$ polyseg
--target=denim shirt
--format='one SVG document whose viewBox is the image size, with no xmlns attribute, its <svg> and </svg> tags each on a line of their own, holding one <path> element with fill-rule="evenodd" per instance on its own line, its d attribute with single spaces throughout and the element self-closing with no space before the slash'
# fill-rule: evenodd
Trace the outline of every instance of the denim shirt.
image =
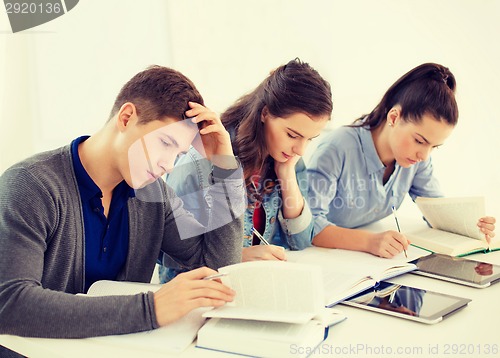
<svg viewBox="0 0 500 358">
<path fill-rule="evenodd" d="M 417 196 L 430 197 L 438 197 L 443 195 L 436 180 L 433 175 L 433 168 L 431 158 L 413 165 L 407 168 L 402 167 L 396 163 L 394 171 L 384 185 L 383 176 L 386 168 L 378 156 L 370 131 L 361 127 L 341 127 L 324 136 L 310 160 L 307 171 L 307 176 L 309 183 L 308 199 L 314 219 L 314 235 L 318 235 L 327 225 L 336 225 L 347 228 L 354 228 L 374 222 L 391 214 L 391 206 L 399 207 L 408 193 L 414 201 Z"/>
<path fill-rule="evenodd" d="M 178 196 L 183 200 L 185 208 L 189 211 L 203 224 L 209 216 L 209 211 L 211 207 L 210 198 L 207 194 L 209 185 L 208 176 L 211 171 L 211 163 L 192 147 L 187 154 L 178 160 L 175 166 L 175 170 L 166 177 L 167 184 L 172 187 Z M 262 202 L 266 214 L 264 238 L 273 245 L 278 245 L 293 250 L 301 250 L 311 245 L 313 225 L 311 210 L 305 200 L 304 207 L 301 213 L 297 218 L 289 219 L 284 219 L 281 208 L 282 202 L 278 184 L 273 191 L 263 197 Z M 254 205 L 253 200 L 247 200 L 247 209 L 244 214 L 244 238 L 243 247 L 252 246 L 252 236 Z M 306 168 L 302 159 L 296 164 L 296 174 L 300 190 L 304 196 L 307 192 Z"/>
<path fill-rule="evenodd" d="M 185 155 L 177 160 L 175 168 L 165 179 L 168 185 L 172 187 L 178 196 L 182 199 L 184 206 L 201 224 L 206 225 L 210 214 L 212 200 L 209 194 L 209 176 L 212 170 L 212 163 L 201 155 L 195 148 L 191 147 Z M 298 217 L 291 219 L 284 219 L 281 208 L 282 199 L 277 185 L 275 190 L 263 197 L 262 202 L 266 214 L 264 238 L 271 244 L 281 246 L 293 250 L 301 250 L 311 245 L 313 229 L 313 217 L 306 200 L 304 200 L 304 208 Z M 162 284 L 174 278 L 178 273 L 185 271 L 164 253 L 160 258 L 162 265 L 159 269 L 159 279 Z M 254 202 L 247 199 L 247 208 L 244 214 L 243 247 L 251 246 L 253 236 L 252 232 L 253 224 Z M 303 161 L 301 158 L 296 166 L 296 175 L 300 190 L 303 196 L 308 192 L 306 169 Z"/>
</svg>

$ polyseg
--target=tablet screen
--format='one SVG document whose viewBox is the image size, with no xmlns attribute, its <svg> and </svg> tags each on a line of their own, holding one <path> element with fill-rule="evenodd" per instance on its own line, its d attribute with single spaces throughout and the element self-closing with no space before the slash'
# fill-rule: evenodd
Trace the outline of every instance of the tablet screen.
<svg viewBox="0 0 500 358">
<path fill-rule="evenodd" d="M 345 304 L 384 313 L 425 323 L 434 323 L 438 322 L 445 316 L 465 306 L 471 300 L 463 298 L 397 284 L 381 281 L 377 287 L 370 289 L 359 294 L 344 302 Z"/>
<path fill-rule="evenodd" d="M 500 279 L 500 266 L 478 261 L 438 254 L 432 254 L 413 261 L 421 273 L 428 273 L 444 279 L 448 278 L 473 284 L 483 288 L 491 283 Z"/>
</svg>

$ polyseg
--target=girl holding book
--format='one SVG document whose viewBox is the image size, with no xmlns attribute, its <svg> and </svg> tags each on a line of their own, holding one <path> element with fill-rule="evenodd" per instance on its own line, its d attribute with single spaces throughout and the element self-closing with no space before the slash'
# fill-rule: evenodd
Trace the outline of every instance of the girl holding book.
<svg viewBox="0 0 500 358">
<path fill-rule="evenodd" d="M 337 129 L 324 137 L 311 159 L 308 169 L 309 191 L 309 202 L 315 221 L 313 242 L 316 246 L 364 251 L 383 257 L 392 257 L 407 248 L 409 243 L 405 236 L 396 231 L 373 233 L 354 228 L 379 220 L 391 214 L 392 207 L 398 208 L 408 192 L 414 201 L 416 197 L 435 197 L 444 196 L 433 173 L 433 165 L 430 155 L 432 151 L 442 145 L 452 132 L 458 120 L 458 109 L 454 94 L 456 86 L 455 78 L 448 68 L 435 63 L 425 63 L 411 70 L 396 81 L 387 91 L 378 105 L 369 113 L 348 126 Z M 479 218 L 478 226 L 489 241 L 494 235 L 494 217 Z"/>
<path fill-rule="evenodd" d="M 313 224 L 311 211 L 304 199 L 307 189 L 305 166 L 301 158 L 309 142 L 318 136 L 330 119 L 332 108 L 331 86 L 308 64 L 296 59 L 275 69 L 256 89 L 242 97 L 221 115 L 222 122 L 230 134 L 233 147 L 243 167 L 248 199 L 248 204 L 244 217 L 244 237 L 242 257 L 243 261 L 260 260 L 286 260 L 284 249 L 299 250 L 311 245 Z M 191 148 L 187 154 L 177 162 L 175 171 L 168 175 L 167 182 L 183 200 L 187 209 L 202 222 L 210 209 L 210 198 L 203 194 L 209 186 L 210 165 L 198 150 Z M 177 270 L 160 269 L 160 277 L 163 282 L 183 269 L 164 256 L 163 265 Z"/>
</svg>

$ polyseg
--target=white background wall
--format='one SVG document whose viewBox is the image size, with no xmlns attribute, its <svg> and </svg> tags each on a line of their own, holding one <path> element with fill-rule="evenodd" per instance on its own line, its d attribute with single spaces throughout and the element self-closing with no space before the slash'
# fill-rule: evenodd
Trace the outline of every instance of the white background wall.
<svg viewBox="0 0 500 358">
<path fill-rule="evenodd" d="M 137 72 L 154 63 L 173 67 L 183 72 L 195 82 L 211 108 L 220 112 L 245 92 L 250 91 L 274 68 L 297 56 L 310 63 L 331 83 L 334 97 L 333 127 L 348 123 L 374 107 L 388 87 L 405 72 L 422 62 L 437 62 L 449 66 L 458 81 L 459 124 L 446 144 L 434 154 L 438 177 L 449 196 L 486 195 L 488 212 L 500 217 L 500 167 L 498 160 L 500 142 L 496 132 L 500 121 L 496 108 L 500 98 L 500 0 L 263 0 L 177 0 L 82 0 L 75 8 L 62 17 L 30 30 L 12 35 L 5 12 L 0 13 L 0 173 L 13 163 L 33 153 L 63 145 L 82 134 L 90 134 L 97 130 L 106 120 L 114 98 L 122 85 Z"/>
</svg>

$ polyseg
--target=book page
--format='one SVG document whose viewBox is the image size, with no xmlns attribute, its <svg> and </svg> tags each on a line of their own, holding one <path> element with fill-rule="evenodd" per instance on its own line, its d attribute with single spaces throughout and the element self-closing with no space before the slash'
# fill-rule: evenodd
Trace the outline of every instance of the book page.
<svg viewBox="0 0 500 358">
<path fill-rule="evenodd" d="M 310 247 L 300 251 L 291 251 L 286 253 L 289 261 L 315 265 L 321 268 L 323 275 L 323 283 L 325 291 L 326 301 L 325 305 L 331 305 L 340 301 L 374 285 L 377 281 L 416 269 L 416 266 L 407 262 L 408 261 L 430 254 L 422 249 L 410 246 L 407 251 L 408 259 L 402 253 L 391 259 L 387 259 L 379 257 L 363 252 L 347 250 Z"/>
<path fill-rule="evenodd" d="M 487 248 L 487 241 L 472 240 L 468 237 L 440 230 L 428 228 L 424 228 L 414 232 L 406 234 L 407 238 L 415 245 L 423 247 L 432 251 L 449 255 L 454 256 L 469 252 Z"/>
<path fill-rule="evenodd" d="M 186 349 L 193 341 L 196 337 L 198 331 L 206 320 L 203 315 L 209 308 L 200 308 L 192 311 L 173 323 L 157 329 L 148 331 L 128 334 L 88 338 L 85 339 L 98 342 L 107 345 L 118 345 L 122 347 L 127 346 L 138 348 L 146 352 L 148 351 L 160 353 L 179 353 Z M 150 291 L 154 292 L 159 289 L 162 285 L 145 283 L 129 282 L 111 281 L 102 280 L 96 282 L 88 289 L 88 296 L 124 295 L 131 295 Z"/>
<path fill-rule="evenodd" d="M 478 219 L 485 216 L 485 203 L 483 197 L 460 198 L 426 198 L 418 197 L 415 202 L 425 218 L 433 228 L 465 236 L 479 240 L 485 240 L 485 236 L 481 232 L 477 226 Z"/>
<path fill-rule="evenodd" d="M 223 283 L 232 288 L 236 293 L 234 301 L 206 313 L 206 317 L 222 317 L 284 322 L 303 323 L 313 318 L 323 308 L 323 288 L 321 282 L 321 271 L 318 267 L 287 262 L 277 261 L 251 261 L 220 268 L 219 272 L 229 274 L 221 279 Z"/>
</svg>

